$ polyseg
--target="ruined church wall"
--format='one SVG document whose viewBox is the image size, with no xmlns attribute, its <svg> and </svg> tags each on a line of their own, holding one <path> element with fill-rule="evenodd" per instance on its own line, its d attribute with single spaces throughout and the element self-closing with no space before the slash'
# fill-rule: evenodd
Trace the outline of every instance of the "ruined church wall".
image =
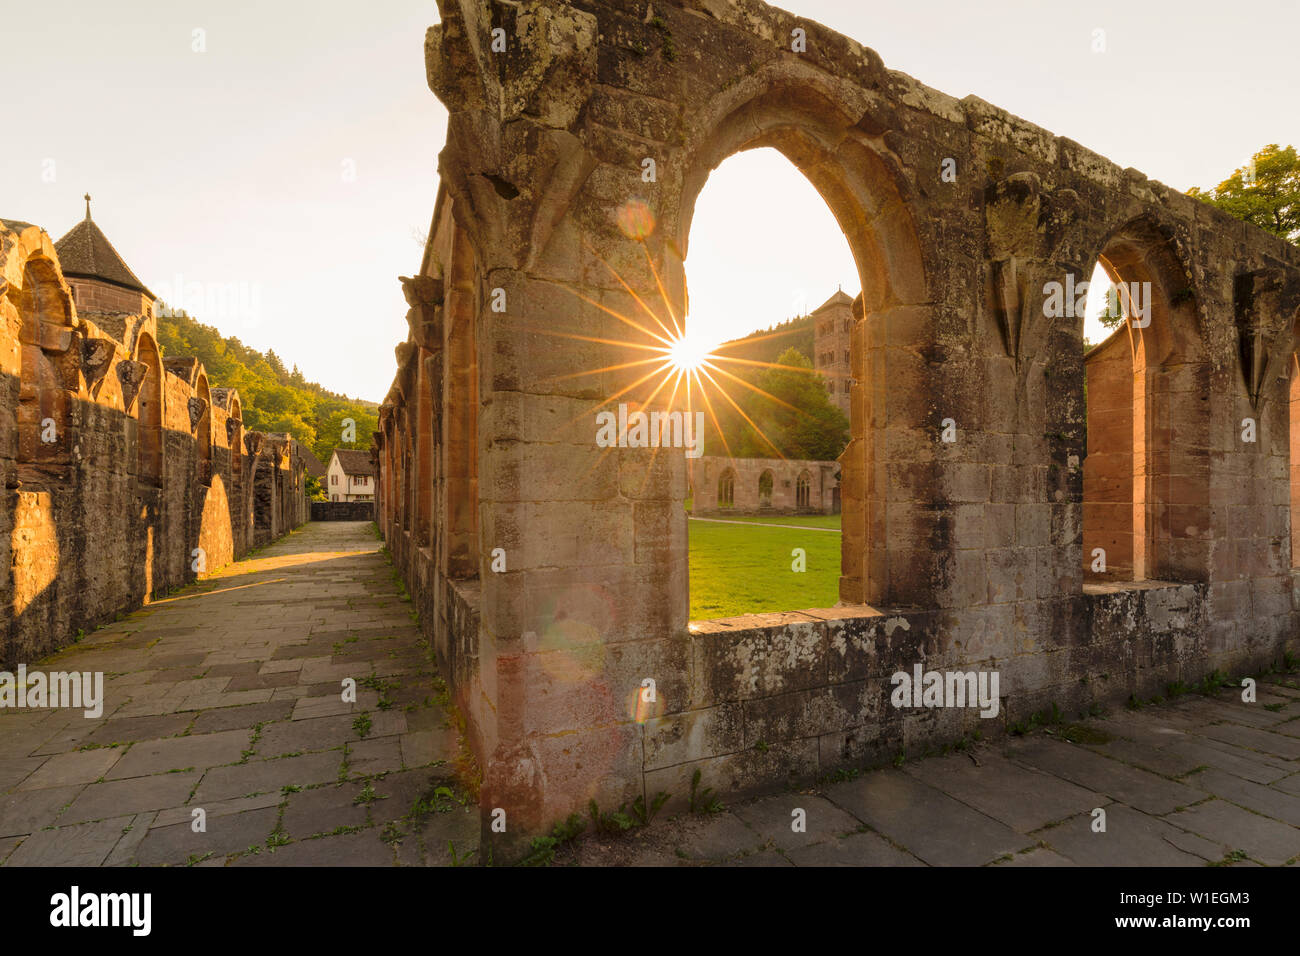
<svg viewBox="0 0 1300 956">
<path fill-rule="evenodd" d="M 657 3 L 657 25 L 618 1 L 512 7 L 446 0 L 426 46 L 430 84 L 451 112 L 437 216 L 422 278 L 447 283 L 414 295 L 411 338 L 398 348 L 399 376 L 381 414 L 379 447 L 384 535 L 431 627 L 484 770 L 484 802 L 539 830 L 594 798 L 603 808 L 668 789 L 678 802 L 694 769 L 720 793 L 763 786 L 1013 723 L 1054 702 L 1064 709 L 1111 705 L 1222 669 L 1258 667 L 1298 640 L 1285 540 L 1289 532 L 1287 379 L 1300 257 L 1289 245 L 971 96 L 959 101 L 886 68 L 875 53 L 812 22 L 753 1 Z M 644 401 L 653 389 L 616 365 L 644 355 L 610 348 L 649 301 L 682 316 L 691 207 L 710 170 L 737 149 L 775 146 L 813 181 L 841 223 L 861 273 L 865 313 L 853 327 L 852 442 L 842 457 L 843 533 L 841 607 L 688 625 L 685 457 L 596 447 L 592 410 L 611 394 Z M 1085 281 L 1100 255 L 1153 291 L 1150 372 L 1144 379 L 1146 580 L 1084 580 L 1085 462 L 1089 449 L 1081 314 L 1048 314 L 1047 284 Z M 928 667 L 999 672 L 1002 698 L 995 721 L 966 710 L 900 710 L 887 705 L 887 680 L 920 660 Z M 478 389 L 451 389 L 453 332 L 469 313 Z M 423 433 L 416 410 L 426 358 L 443 372 L 433 430 Z M 412 539 L 413 512 L 431 495 L 430 559 Z M 448 557 L 473 553 L 463 521 L 477 502 L 477 576 Z M 464 480 L 466 415 L 477 425 L 475 484 Z M 410 466 L 430 435 L 438 462 L 429 481 Z M 727 56 L 663 56 L 666 35 L 677 50 L 727 51 Z M 473 269 L 456 275 L 457 242 L 472 246 Z M 512 44 L 493 54 L 485 37 L 499 25 Z M 1242 419 L 1256 420 L 1258 441 L 1242 442 Z M 805 31 L 806 51 L 789 49 L 793 30 Z M 638 694 L 647 678 L 657 686 L 652 703 Z"/>
<path fill-rule="evenodd" d="M 475 516 L 480 503 L 477 477 L 487 456 L 469 428 L 477 426 L 478 397 L 465 394 L 475 376 L 463 374 L 466 360 L 474 361 L 472 345 L 478 319 L 473 287 L 464 281 L 474 270 L 463 258 L 472 255 L 452 216 L 452 203 L 440 194 L 422 267 L 417 278 L 404 281 L 410 310 L 407 317 L 412 336 L 397 349 L 399 373 L 381 410 L 374 454 L 377 467 L 376 519 L 393 562 L 406 583 L 425 634 L 464 721 L 467 740 L 480 765 L 486 765 L 500 742 L 498 722 L 510 716 L 499 713 L 498 654 L 490 633 L 480 627 L 480 533 Z M 482 553 L 490 560 L 492 547 Z"/>
<path fill-rule="evenodd" d="M 192 403 L 202 368 L 194 366 L 193 380 L 166 370 L 162 373 L 161 481 L 140 480 L 139 363 L 140 336 L 157 337 L 153 317 L 108 317 L 102 329 L 93 313 L 77 315 L 48 236 L 33 226 L 18 233 L 0 228 L 0 308 L 5 322 L 0 332 L 0 405 L 0 469 L 5 479 L 0 507 L 0 565 L 5 573 L 0 610 L 0 667 L 32 661 L 75 640 L 78 635 L 197 577 L 195 549 L 202 548 L 205 568 L 212 571 L 243 553 L 248 546 L 238 528 L 253 519 L 253 498 L 232 503 L 225 489 L 235 486 L 224 408 Z M 34 404 L 55 423 L 55 442 L 19 441 L 19 431 L 30 418 L 24 404 Z M 210 466 L 202 459 L 198 428 L 211 424 Z M 305 521 L 305 508 L 286 499 L 285 521 Z M 250 467 L 251 455 L 243 455 L 240 470 Z M 127 344 L 113 336 L 129 329 Z M 302 467 L 294 458 L 283 467 Z"/>
<path fill-rule="evenodd" d="M 834 476 L 839 469 L 837 462 L 793 459 L 735 459 L 713 456 L 702 456 L 687 462 L 692 491 L 692 514 L 749 513 L 812 513 L 831 514 L 833 510 L 833 492 L 838 484 Z M 719 484 L 721 476 L 728 471 L 734 476 L 732 507 L 724 506 L 719 500 Z M 801 475 L 808 477 L 809 497 L 806 507 L 798 504 L 798 482 Z M 765 500 L 761 494 L 760 481 L 764 473 L 772 475 L 771 495 Z"/>
<path fill-rule="evenodd" d="M 309 520 L 309 507 L 305 490 L 305 461 L 293 439 L 285 433 L 262 434 L 250 433 L 256 452 L 253 462 L 253 472 L 249 479 L 252 510 L 252 544 L 256 549 L 262 547 Z"/>
</svg>

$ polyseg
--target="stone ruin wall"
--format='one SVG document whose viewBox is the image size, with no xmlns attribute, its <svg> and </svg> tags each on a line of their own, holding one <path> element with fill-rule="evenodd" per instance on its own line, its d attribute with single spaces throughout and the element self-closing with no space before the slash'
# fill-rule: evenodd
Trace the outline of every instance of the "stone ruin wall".
<svg viewBox="0 0 1300 956">
<path fill-rule="evenodd" d="M 194 360 L 168 358 L 153 366 L 149 346 L 156 341 L 156 319 L 138 314 L 77 312 L 49 236 L 36 226 L 0 227 L 0 470 L 5 482 L 0 510 L 0 568 L 5 569 L 0 610 L 0 668 L 11 670 L 71 643 L 80 631 L 86 631 L 196 578 L 194 549 L 202 547 L 208 572 L 306 521 L 302 465 L 291 437 L 244 431 L 238 393 L 210 385 L 203 367 Z M 160 398 L 155 428 L 142 425 L 140 416 L 151 395 Z M 261 500 L 276 502 L 261 536 L 255 533 Z M 40 440 L 45 420 L 53 421 L 55 442 Z"/>
<path fill-rule="evenodd" d="M 451 114 L 437 206 L 421 274 L 405 281 L 410 329 L 376 435 L 379 522 L 448 676 L 483 772 L 482 809 L 506 808 L 512 842 L 596 800 L 605 808 L 664 790 L 682 807 L 694 772 L 721 794 L 781 784 L 1006 726 L 1054 703 L 1069 712 L 1159 693 L 1168 682 L 1257 667 L 1300 645 L 1291 550 L 1288 389 L 1300 292 L 1300 252 L 1282 241 L 976 98 L 954 99 L 884 66 L 878 54 L 818 24 L 752 0 L 638 3 L 604 0 L 559 3 L 440 0 L 442 20 L 425 42 L 429 83 Z M 626 371 L 572 376 L 642 356 L 587 341 L 628 336 L 610 311 L 639 316 L 637 298 L 685 314 L 684 262 L 693 203 L 710 170 L 736 150 L 775 146 L 815 184 L 839 221 L 860 269 L 864 308 L 853 329 L 852 443 L 841 457 L 844 534 L 840 607 L 687 624 L 686 459 L 634 449 L 599 450 L 593 440 L 594 408 L 635 380 Z M 1101 256 L 1127 281 L 1151 282 L 1153 321 L 1142 337 L 1141 404 L 1129 403 L 1148 441 L 1140 538 L 1148 580 L 1085 579 L 1085 541 L 1106 523 L 1084 505 L 1087 435 L 1082 317 L 1047 318 L 1044 283 L 1087 280 Z M 965 709 L 893 709 L 889 676 L 922 661 L 927 669 L 998 670 L 1002 702 L 996 721 Z M 655 228 L 638 236 L 626 230 L 634 200 L 651 211 Z M 1258 441 L 1241 441 L 1244 418 L 1258 421 Z M 645 678 L 657 683 L 653 705 L 637 696 Z M 504 30 L 506 53 L 490 50 L 495 28 Z M 644 159 L 655 159 L 656 181 L 643 180 Z"/>
<path fill-rule="evenodd" d="M 702 456 L 687 462 L 689 491 L 692 501 L 692 515 L 711 515 L 733 513 L 834 513 L 834 490 L 838 485 L 839 466 L 836 462 L 789 459 L 734 459 L 716 456 Z M 733 476 L 733 504 L 729 507 L 721 504 L 719 498 L 719 480 L 728 470 Z M 809 500 L 805 506 L 800 506 L 797 499 L 798 481 L 801 475 L 807 476 L 809 484 Z M 760 492 L 760 481 L 765 473 L 772 476 L 771 494 L 765 502 Z"/>
<path fill-rule="evenodd" d="M 310 516 L 312 521 L 375 521 L 375 506 L 373 501 L 310 501 Z"/>
</svg>

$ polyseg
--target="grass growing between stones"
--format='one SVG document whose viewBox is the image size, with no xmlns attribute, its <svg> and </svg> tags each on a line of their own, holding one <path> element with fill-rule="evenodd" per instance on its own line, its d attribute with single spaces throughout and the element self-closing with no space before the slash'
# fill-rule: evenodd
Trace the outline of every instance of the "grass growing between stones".
<svg viewBox="0 0 1300 956">
<path fill-rule="evenodd" d="M 616 837 L 649 825 L 671 797 L 667 792 L 661 791 L 655 794 L 647 807 L 643 796 L 638 796 L 630 806 L 625 802 L 617 810 L 602 811 L 594 799 L 589 802 L 588 815 L 592 834 L 598 837 Z M 565 820 L 556 824 L 549 835 L 534 837 L 526 854 L 518 861 L 518 865 L 528 867 L 548 866 L 555 861 L 557 850 L 574 841 L 587 830 L 587 824 L 578 813 L 573 813 Z M 692 788 L 693 797 L 699 781 L 698 769 Z M 713 792 L 706 788 L 707 793 Z"/>
<path fill-rule="evenodd" d="M 1081 744 L 1108 744 L 1114 737 L 1100 729 L 1086 724 L 1069 722 L 1056 703 L 1052 702 L 1049 709 L 1034 713 L 1027 718 L 1011 725 L 1007 730 L 1011 736 L 1025 736 L 1041 728 L 1046 734 L 1072 743 Z M 1080 717 L 1094 717 L 1101 716 L 1102 712 L 1096 704 Z"/>
<path fill-rule="evenodd" d="M 1224 867 L 1233 865 L 1235 863 L 1248 860 L 1248 856 L 1245 850 L 1237 849 L 1227 853 L 1221 860 L 1208 862 L 1206 867 Z"/>
<path fill-rule="evenodd" d="M 451 698 L 450 690 L 441 675 L 435 673 L 430 680 L 433 691 L 433 703 L 442 710 L 457 731 L 457 752 L 452 762 L 453 775 L 457 783 L 468 795 L 473 802 L 478 802 L 482 784 L 482 771 L 469 744 L 467 722 L 464 715 Z"/>
<path fill-rule="evenodd" d="M 689 521 L 690 617 L 696 621 L 747 614 L 834 606 L 838 601 L 841 537 L 823 530 L 803 531 L 796 528 L 764 526 L 761 522 L 835 528 L 839 526 L 839 516 L 759 517 L 746 516 L 739 524 Z M 793 551 L 800 547 L 806 555 L 806 571 L 792 571 Z"/>
</svg>

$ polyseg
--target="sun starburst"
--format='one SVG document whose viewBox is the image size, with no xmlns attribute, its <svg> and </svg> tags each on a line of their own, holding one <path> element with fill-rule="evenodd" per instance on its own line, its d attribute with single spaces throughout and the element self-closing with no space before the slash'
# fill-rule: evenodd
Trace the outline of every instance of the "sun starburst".
<svg viewBox="0 0 1300 956">
<path fill-rule="evenodd" d="M 718 414 L 724 408 L 742 418 L 776 457 L 786 458 L 781 449 L 728 390 L 728 385 L 743 389 L 800 416 L 806 413 L 729 369 L 776 369 L 816 376 L 814 369 L 727 355 L 726 351 L 761 341 L 796 334 L 794 330 L 771 332 L 724 344 L 710 343 L 701 333 L 699 324 L 679 321 L 646 242 L 654 228 L 653 214 L 642 204 L 630 204 L 618 217 L 625 236 L 640 245 L 656 287 L 657 299 L 652 306 L 602 255 L 585 243 L 587 250 L 600 261 L 637 306 L 637 316 L 625 314 L 564 283 L 563 287 L 575 297 L 605 313 L 637 333 L 634 339 L 577 334 L 528 325 L 529 330 L 543 335 L 612 347 L 621 350 L 623 361 L 551 377 L 548 383 L 614 374 L 632 379 L 589 409 L 578 414 L 569 424 L 647 389 L 650 394 L 632 403 L 642 408 L 661 407 L 693 415 L 697 408 L 706 412 L 726 457 L 734 458 Z"/>
<path fill-rule="evenodd" d="M 676 337 L 668 347 L 664 349 L 668 361 L 674 370 L 680 372 L 690 372 L 699 368 L 715 357 L 708 345 L 689 332 L 684 331 L 680 336 Z"/>
</svg>

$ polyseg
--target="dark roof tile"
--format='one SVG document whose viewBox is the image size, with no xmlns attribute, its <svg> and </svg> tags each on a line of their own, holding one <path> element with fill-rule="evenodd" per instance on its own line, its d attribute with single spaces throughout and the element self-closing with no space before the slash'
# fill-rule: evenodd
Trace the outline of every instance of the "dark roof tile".
<svg viewBox="0 0 1300 956">
<path fill-rule="evenodd" d="M 65 276 L 97 279 L 134 291 L 140 292 L 151 300 L 155 297 L 125 263 L 112 245 L 95 223 L 88 216 L 54 244 Z"/>
<path fill-rule="evenodd" d="M 812 314 L 816 315 L 833 306 L 840 305 L 852 305 L 854 300 L 840 289 L 813 312 Z"/>
<path fill-rule="evenodd" d="M 333 454 L 339 458 L 340 464 L 346 475 L 373 475 L 375 471 L 369 451 L 349 449 L 336 448 Z"/>
<path fill-rule="evenodd" d="M 312 451 L 305 445 L 299 443 L 299 451 L 305 465 L 306 473 L 314 477 L 321 478 L 325 476 L 327 472 L 325 466 L 321 464 Z"/>
</svg>

